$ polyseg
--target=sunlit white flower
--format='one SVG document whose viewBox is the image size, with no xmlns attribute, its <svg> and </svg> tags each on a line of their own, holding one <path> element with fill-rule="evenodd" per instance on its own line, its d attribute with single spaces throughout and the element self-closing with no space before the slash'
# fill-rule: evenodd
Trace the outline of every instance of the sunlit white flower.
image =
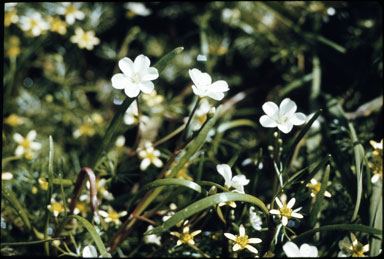
<svg viewBox="0 0 384 259">
<path fill-rule="evenodd" d="M 300 250 L 299 248 L 296 244 L 290 241 L 288 241 L 283 245 L 283 249 L 287 257 L 318 257 L 318 249 L 314 246 L 313 246 L 306 244 L 305 243 L 300 246 Z"/>
<path fill-rule="evenodd" d="M 198 108 L 196 110 L 193 118 L 191 122 L 191 126 L 192 130 L 197 130 L 201 128 L 201 127 L 207 119 L 207 116 L 210 111 L 211 107 L 211 106 L 208 100 L 206 99 L 202 99 L 200 103 Z M 185 117 L 184 120 L 185 124 L 188 120 L 188 117 Z"/>
<path fill-rule="evenodd" d="M 292 209 L 295 203 L 295 198 L 291 198 L 287 205 L 285 201 L 283 201 L 283 204 L 277 196 L 275 200 L 280 209 L 271 209 L 270 212 L 272 214 L 280 215 L 282 219 L 282 222 L 283 226 L 286 226 L 288 222 L 288 219 L 293 217 L 296 218 L 303 218 L 303 215 L 302 215 L 296 212 L 302 208 L 300 208 L 293 210 Z"/>
<path fill-rule="evenodd" d="M 13 178 L 13 174 L 10 172 L 2 172 L 2 179 L 1 177 L 2 181 L 8 180 L 11 180 Z"/>
<path fill-rule="evenodd" d="M 42 17 L 40 13 L 36 12 L 31 15 L 27 16 L 22 16 L 20 19 L 20 26 L 23 31 L 29 32 L 35 37 L 40 35 L 49 29 L 50 27 L 49 23 L 45 21 Z"/>
<path fill-rule="evenodd" d="M 262 220 L 261 216 L 260 216 L 255 212 L 255 208 L 256 207 L 252 206 L 249 208 L 249 212 L 250 220 L 252 226 L 255 230 L 260 231 L 262 228 Z"/>
<path fill-rule="evenodd" d="M 34 142 L 35 139 L 37 134 L 35 130 L 31 130 L 27 135 L 25 139 L 22 135 L 18 134 L 20 133 L 15 133 L 13 136 L 14 141 L 19 144 L 18 145 L 15 151 L 15 155 L 18 156 L 24 156 L 29 159 L 32 159 L 33 155 L 33 152 L 41 149 L 42 145 L 38 142 Z"/>
<path fill-rule="evenodd" d="M 126 3 L 125 6 L 133 15 L 146 16 L 150 15 L 151 14 L 151 10 L 146 7 L 143 3 L 139 2 L 129 2 L 131 3 Z"/>
<path fill-rule="evenodd" d="M 263 127 L 271 128 L 278 127 L 278 129 L 284 133 L 289 133 L 293 127 L 293 125 L 303 125 L 306 121 L 306 116 L 302 113 L 295 113 L 297 107 L 294 101 L 286 97 L 280 104 L 279 106 L 272 102 L 267 102 L 263 104 L 262 108 L 266 115 L 261 116 L 259 121 Z"/>
<path fill-rule="evenodd" d="M 140 165 L 140 169 L 143 171 L 147 169 L 150 164 L 154 164 L 156 167 L 160 167 L 164 164 L 163 163 L 159 158 L 160 154 L 160 151 L 156 149 L 155 150 L 150 142 L 146 142 L 145 145 L 144 149 L 140 150 L 138 154 L 142 159 L 142 161 Z"/>
<path fill-rule="evenodd" d="M 220 175 L 222 175 L 225 181 L 225 186 L 228 188 L 235 188 L 234 192 L 245 193 L 244 190 L 244 186 L 248 184 L 251 180 L 247 179 L 245 175 L 237 175 L 232 178 L 232 172 L 230 166 L 226 164 L 220 164 L 218 165 L 217 166 L 217 170 Z"/>
<path fill-rule="evenodd" d="M 356 237 L 353 233 L 350 233 L 350 236 L 352 243 L 350 241 L 348 237 L 346 237 L 338 243 L 339 247 L 341 251 L 338 253 L 338 257 L 351 257 L 349 256 L 356 257 L 365 257 L 364 253 L 368 252 L 369 250 L 369 244 L 364 245 L 359 242 L 358 241 Z"/>
<path fill-rule="evenodd" d="M 321 188 L 321 183 L 319 182 L 314 178 L 312 178 L 308 184 L 305 186 L 308 187 L 311 191 L 311 196 L 314 197 L 317 195 Z M 329 192 L 325 190 L 324 195 L 325 197 L 329 197 L 333 196 Z"/>
<path fill-rule="evenodd" d="M 95 47 L 94 46 L 99 44 L 100 43 L 100 39 L 95 36 L 95 32 L 91 30 L 92 31 L 84 31 L 82 28 L 78 27 L 75 30 L 75 35 L 71 36 L 70 39 L 71 42 L 77 44 L 79 48 L 84 49 L 82 48 L 86 48 L 87 50 L 91 50 Z"/>
<path fill-rule="evenodd" d="M 206 97 L 207 96 L 215 100 L 219 101 L 223 99 L 224 97 L 224 92 L 228 91 L 229 89 L 227 82 L 223 80 L 219 80 L 213 83 L 212 84 L 212 79 L 210 75 L 208 73 L 204 73 L 199 70 L 199 69 L 194 68 L 189 70 L 189 74 L 194 84 L 193 86 L 192 84 L 192 89 L 195 95 L 202 97 Z"/>
<path fill-rule="evenodd" d="M 81 11 L 79 10 L 81 6 L 81 3 L 76 2 L 78 3 L 63 2 L 62 5 L 64 6 L 58 6 L 56 10 L 58 14 L 66 16 L 65 17 L 65 19 L 68 24 L 71 25 L 75 22 L 76 19 L 81 20 L 85 18 L 85 14 Z"/>
<path fill-rule="evenodd" d="M 65 211 L 64 206 L 65 205 L 61 202 L 57 202 L 53 197 L 51 201 L 51 202 L 52 203 L 47 206 L 47 207 L 53 214 L 56 217 L 61 213 Z"/>
<path fill-rule="evenodd" d="M 144 236 L 144 243 L 149 244 L 155 244 L 159 246 L 161 246 L 161 236 L 154 234 L 150 234 L 152 235 L 148 235 Z M 146 232 L 147 231 L 154 229 L 152 225 L 148 225 Z"/>
<path fill-rule="evenodd" d="M 108 222 L 113 222 L 117 225 L 119 225 L 121 224 L 120 217 L 123 217 L 127 215 L 127 211 L 116 212 L 111 206 L 108 206 L 108 212 L 103 210 L 99 210 L 99 215 L 100 215 L 105 218 L 105 222 L 110 223 Z"/>
<path fill-rule="evenodd" d="M 154 67 L 150 67 L 150 59 L 142 54 L 135 58 L 134 62 L 130 59 L 126 57 L 120 60 L 118 64 L 120 69 L 124 73 L 119 73 L 114 75 L 111 79 L 113 87 L 117 89 L 123 89 L 126 95 L 131 98 L 137 97 L 141 91 L 147 94 L 151 93 L 154 89 L 154 84 L 150 81 L 157 79 L 159 76 L 158 70 Z"/>
<path fill-rule="evenodd" d="M 184 243 L 189 243 L 190 245 L 194 245 L 195 243 L 193 239 L 195 236 L 201 233 L 201 230 L 197 230 L 191 233 L 189 233 L 190 229 L 189 226 L 184 226 L 182 232 L 183 233 L 174 232 L 170 232 L 170 234 L 179 238 L 176 244 L 176 246 L 178 246 Z M 185 225 L 189 222 L 187 221 L 183 224 Z"/>
<path fill-rule="evenodd" d="M 98 257 L 98 254 L 96 248 L 92 245 L 87 245 L 89 246 L 85 246 L 82 252 L 82 257 L 85 258 L 94 258 Z M 107 253 L 107 257 L 112 257 L 110 253 Z M 100 258 L 102 258 L 101 254 L 99 257 Z"/>
<path fill-rule="evenodd" d="M 258 250 L 254 247 L 249 244 L 255 244 L 260 243 L 263 241 L 261 239 L 257 238 L 248 238 L 248 237 L 245 233 L 245 229 L 243 225 L 240 225 L 239 230 L 239 236 L 231 234 L 232 233 L 224 233 L 225 237 L 235 242 L 234 246 L 233 247 L 233 251 L 236 251 L 241 250 L 246 248 L 247 249 L 253 253 L 257 254 Z"/>
</svg>

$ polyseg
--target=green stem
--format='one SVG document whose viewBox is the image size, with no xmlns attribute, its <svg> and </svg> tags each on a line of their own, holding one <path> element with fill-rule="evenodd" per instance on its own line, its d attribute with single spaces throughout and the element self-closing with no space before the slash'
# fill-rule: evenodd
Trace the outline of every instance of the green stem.
<svg viewBox="0 0 384 259">
<path fill-rule="evenodd" d="M 136 150 L 139 145 L 140 140 L 141 136 L 140 126 L 141 122 L 141 118 L 142 116 L 140 107 L 139 102 L 139 96 L 137 96 L 136 99 L 137 108 L 138 112 L 137 125 L 137 132 L 135 142 L 132 148 L 132 150 Z"/>
</svg>

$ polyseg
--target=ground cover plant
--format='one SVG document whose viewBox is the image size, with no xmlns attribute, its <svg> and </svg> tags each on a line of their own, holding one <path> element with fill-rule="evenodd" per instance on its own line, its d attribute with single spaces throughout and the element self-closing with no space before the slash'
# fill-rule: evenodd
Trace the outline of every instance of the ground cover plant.
<svg viewBox="0 0 384 259">
<path fill-rule="evenodd" d="M 305 257 L 377 256 L 382 252 L 382 174 L 383 168 L 382 97 L 382 7 L 378 2 L 314 1 L 246 1 L 214 2 L 37 2 L 4 3 L 4 22 L 1 233 L 1 256 L 146 257 Z"/>
</svg>

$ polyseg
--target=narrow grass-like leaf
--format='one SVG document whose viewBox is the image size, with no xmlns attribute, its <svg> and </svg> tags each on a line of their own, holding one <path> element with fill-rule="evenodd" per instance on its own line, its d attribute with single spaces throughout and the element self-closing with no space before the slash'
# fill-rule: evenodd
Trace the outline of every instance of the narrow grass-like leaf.
<svg viewBox="0 0 384 259">
<path fill-rule="evenodd" d="M 18 242 L 1 243 L 0 244 L 2 246 L 16 246 L 23 245 L 21 246 L 27 245 L 31 245 L 38 244 L 42 243 L 49 242 L 57 240 L 59 240 L 62 238 L 53 238 L 55 239 L 41 240 L 34 241 Z"/>
<path fill-rule="evenodd" d="M 312 72 L 313 76 L 312 87 L 311 85 L 310 101 L 314 101 L 319 95 L 320 94 L 321 80 L 321 69 L 319 57 L 315 55 L 312 60 L 313 66 Z"/>
<path fill-rule="evenodd" d="M 1 189 L 2 197 L 3 197 L 7 200 L 16 211 L 19 215 L 24 223 L 25 226 L 29 233 L 31 230 L 31 225 L 27 214 L 25 210 L 16 197 L 16 196 L 10 189 L 5 186 L 3 182 L 2 183 L 2 191 Z"/>
<path fill-rule="evenodd" d="M 157 68 L 159 73 L 161 73 L 161 71 L 163 71 L 166 66 L 177 54 L 181 53 L 184 49 L 183 47 L 178 47 L 168 53 L 164 56 L 158 61 L 154 64 L 154 67 Z"/>
<path fill-rule="evenodd" d="M 269 213 L 267 208 L 263 202 L 257 198 L 251 195 L 231 192 L 226 192 L 224 193 L 216 194 L 202 199 L 192 204 L 181 210 L 175 214 L 161 225 L 151 230 L 144 233 L 144 235 L 155 234 L 159 234 L 168 230 L 172 227 L 176 225 L 179 221 L 184 220 L 197 213 L 201 211 L 223 202 L 223 203 L 231 201 L 239 201 L 248 202 L 253 204 L 259 207 L 262 211 L 268 215 Z"/>
<path fill-rule="evenodd" d="M 51 203 L 51 199 L 53 191 L 53 182 L 54 176 L 53 167 L 54 149 L 54 145 L 53 140 L 51 134 L 49 137 L 49 149 L 48 170 L 48 184 L 47 199 L 47 203 L 45 209 L 46 212 L 45 219 L 44 239 L 47 240 L 48 238 L 48 231 L 51 212 L 48 208 L 48 205 L 52 204 Z M 51 255 L 50 254 L 49 249 L 49 243 L 45 243 L 44 245 L 47 256 Z"/>
<path fill-rule="evenodd" d="M 73 186 L 74 184 L 74 182 L 72 180 L 68 179 L 53 178 L 52 184 L 53 183 L 55 185 L 60 185 L 62 184 L 64 186 Z M 43 180 L 47 182 L 48 182 L 49 179 L 47 178 L 42 177 Z"/>
<path fill-rule="evenodd" d="M 197 181 L 198 184 L 201 185 L 214 186 L 219 189 L 220 189 L 225 192 L 229 192 L 229 189 L 226 188 L 214 182 L 208 181 Z"/>
<path fill-rule="evenodd" d="M 313 76 L 313 74 L 311 73 L 306 75 L 305 75 L 291 82 L 287 85 L 282 88 L 278 93 L 278 95 L 280 99 L 285 96 L 292 91 L 297 88 L 306 85 L 304 84 L 312 80 Z"/>
<path fill-rule="evenodd" d="M 79 221 L 87 230 L 90 234 L 98 249 L 102 257 L 110 257 L 106 250 L 106 249 L 103 242 L 100 237 L 100 236 L 95 229 L 93 225 L 84 218 L 80 216 L 76 215 L 72 215 L 65 217 L 61 224 L 64 226 L 70 219 L 75 219 Z"/>
<path fill-rule="evenodd" d="M 321 228 L 312 229 L 301 234 L 291 240 L 296 242 L 297 243 L 301 243 L 307 240 L 314 234 L 321 231 L 339 231 L 358 232 L 362 232 L 371 234 L 376 235 L 382 235 L 382 230 L 359 224 L 337 224 L 335 225 L 331 225 L 320 227 Z"/>
<path fill-rule="evenodd" d="M 383 204 L 382 197 L 383 193 L 382 190 L 382 186 L 374 185 L 373 186 L 372 195 L 370 201 L 370 226 L 371 226 L 377 229 L 382 229 L 382 224 L 383 216 L 382 218 L 383 210 Z M 371 238 L 370 251 L 370 256 L 377 256 L 379 253 L 380 249 L 382 249 L 382 241 L 383 237 L 381 236 Z"/>
<path fill-rule="evenodd" d="M 330 165 L 328 165 L 323 176 L 321 184 L 321 187 L 319 191 L 316 195 L 316 200 L 310 215 L 309 220 L 309 228 L 313 228 L 314 227 L 318 216 L 321 209 L 321 206 L 324 199 L 324 195 L 328 182 L 330 171 Z"/>
<path fill-rule="evenodd" d="M 237 120 L 229 121 L 221 124 L 218 128 L 217 131 L 219 133 L 221 133 L 229 129 L 242 126 L 249 126 L 255 128 L 259 127 L 258 126 L 256 123 L 250 120 L 246 119 L 239 119 Z"/>
</svg>

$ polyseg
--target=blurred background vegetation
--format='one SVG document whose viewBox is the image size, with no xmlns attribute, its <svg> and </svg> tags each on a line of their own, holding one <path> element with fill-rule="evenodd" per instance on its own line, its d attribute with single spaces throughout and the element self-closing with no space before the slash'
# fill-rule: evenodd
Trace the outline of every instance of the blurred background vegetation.
<svg viewBox="0 0 384 259">
<path fill-rule="evenodd" d="M 372 151 L 369 140 L 379 141 L 383 138 L 382 103 L 383 50 L 382 25 L 382 6 L 376 1 L 277 1 L 268 2 L 250 1 L 226 2 L 214 1 L 210 2 L 147 2 L 138 9 L 127 3 L 83 2 L 78 9 L 85 13 L 85 18 L 76 20 L 73 24 L 63 24 L 67 31 L 63 34 L 49 30 L 34 36 L 23 30 L 20 24 L 22 17 L 38 11 L 45 20 L 58 17 L 65 22 L 65 17 L 57 13 L 59 3 L 48 2 L 34 3 L 19 3 L 4 8 L 3 109 L 3 161 L 2 172 L 12 172 L 12 180 L 1 180 L 17 194 L 19 199 L 26 207 L 36 229 L 43 229 L 40 199 L 44 192 L 38 182 L 38 178 L 46 178 L 49 148 L 48 136 L 52 135 L 55 145 L 55 174 L 74 181 L 81 167 L 87 166 L 118 106 L 125 98 L 123 93 L 112 88 L 110 78 L 119 71 L 117 61 L 124 57 L 134 58 L 140 54 L 148 56 L 153 64 L 174 48 L 181 46 L 185 49 L 168 65 L 155 82 L 155 89 L 164 99 L 155 105 L 143 99 L 143 113 L 157 121 L 148 138 L 154 141 L 165 136 L 183 123 L 183 118 L 188 115 L 193 98 L 188 70 L 195 67 L 210 74 L 214 81 L 221 79 L 228 82 L 230 89 L 223 103 L 230 105 L 220 123 L 241 119 L 253 121 L 257 126 L 239 127 L 213 135 L 203 149 L 205 157 L 201 179 L 219 182 L 215 167 L 219 163 L 230 163 L 252 180 L 247 192 L 269 203 L 272 198 L 270 178 L 274 167 L 268 159 L 267 147 L 273 143 L 272 130 L 261 127 L 258 121 L 263 112 L 260 107 L 267 101 L 279 102 L 286 96 L 297 102 L 298 110 L 308 115 L 322 109 L 320 130 L 311 132 L 298 153 L 292 171 L 315 165 L 328 154 L 333 155 L 330 191 L 334 198 L 326 201 L 325 209 L 320 219 L 321 225 L 341 223 L 351 218 L 356 194 L 356 180 L 349 171 L 354 164 L 353 144 L 345 119 L 352 123 L 368 157 Z M 119 126 L 118 135 L 125 136 L 125 146 L 111 149 L 96 169 L 98 176 L 107 179 L 107 187 L 115 198 L 107 202 L 117 211 L 125 210 L 124 202 L 133 196 L 133 189 L 155 179 L 159 169 L 151 167 L 144 173 L 139 171 L 140 160 L 136 157 L 126 159 L 135 140 L 136 125 Z M 5 206 L 2 198 L 1 238 L 3 243 L 34 239 L 25 235 L 20 221 L 10 207 Z M 36 159 L 12 158 L 17 145 L 12 137 L 16 132 L 24 136 L 33 128 L 37 133 L 37 141 L 43 145 Z M 77 27 L 93 32 L 101 41 L 90 50 L 80 48 L 70 40 Z M 332 256 L 337 253 L 337 241 L 344 236 L 340 233 L 329 239 L 326 233 L 318 243 L 319 250 Z M 121 247 L 120 253 L 129 255 L 147 228 L 144 224 Z M 160 196 L 166 209 L 172 201 L 181 208 L 192 201 L 184 192 L 178 196 Z M 363 197 L 361 213 L 356 222 L 369 225 L 369 191 Z M 217 231 L 215 216 L 210 216 L 199 227 L 207 233 Z M 214 240 L 203 234 L 198 247 L 205 252 L 222 239 Z M 172 140 L 159 145 L 163 161 L 170 156 L 175 144 Z M 196 180 L 201 156 L 190 162 L 188 174 Z M 151 245 L 141 245 L 141 250 L 135 250 L 136 256 L 144 256 L 156 250 Z M 25 254 L 27 250 L 2 247 L 2 254 Z M 263 166 L 241 164 L 247 158 L 263 162 Z M 247 209 L 236 209 L 236 221 L 240 221 Z M 42 245 L 37 245 L 27 253 L 42 254 Z M 105 231 L 105 242 L 116 229 L 111 227 Z M 332 111 L 336 104 L 344 110 L 344 116 Z M 298 233 L 306 230 L 305 224 L 293 226 Z M 186 256 L 185 250 L 176 250 L 172 255 Z M 8 118 L 13 114 L 19 116 L 20 124 Z M 284 144 L 295 134 L 282 135 Z M 64 186 L 69 198 L 72 186 Z M 73 133 L 83 127 L 80 137 Z M 202 54 L 208 61 L 199 61 Z M 168 255 L 164 248 L 159 255 Z M 35 194 L 30 190 L 39 187 Z M 216 255 L 222 255 L 219 248 Z"/>
</svg>

